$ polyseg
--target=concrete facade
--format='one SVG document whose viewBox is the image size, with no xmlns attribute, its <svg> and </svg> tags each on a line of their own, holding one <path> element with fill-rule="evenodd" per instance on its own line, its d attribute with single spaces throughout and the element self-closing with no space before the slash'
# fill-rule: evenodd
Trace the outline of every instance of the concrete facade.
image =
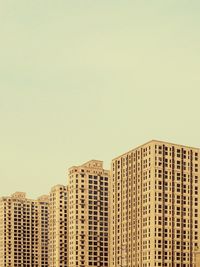
<svg viewBox="0 0 200 267">
<path fill-rule="evenodd" d="M 197 249 L 194 254 L 195 256 L 195 267 L 200 267 L 200 250 L 198 249 Z"/>
<path fill-rule="evenodd" d="M 76 166 L 69 169 L 69 224 L 69 267 L 92 267 L 101 266 L 108 267 L 108 257 L 109 245 L 108 234 L 109 236 L 108 227 L 108 201 L 109 179 L 109 171 L 103 169 L 103 165 L 102 161 L 92 160 L 80 166 Z"/>
<path fill-rule="evenodd" d="M 176 267 L 191 267 L 195 265 L 194 254 L 194 250 L 198 246 L 199 216 L 199 181 L 200 177 L 199 156 L 200 156 L 199 149 L 190 147 L 163 142 L 153 140 L 112 160 L 111 183 L 112 193 L 110 202 L 112 206 L 112 220 L 110 232 L 111 236 L 111 240 L 110 267 L 155 267 L 159 266 Z"/>
<path fill-rule="evenodd" d="M 44 196 L 36 200 L 31 200 L 26 198 L 26 194 L 22 192 L 17 192 L 9 197 L 2 197 L 0 200 L 0 267 L 47 267 L 48 265 L 48 196 Z"/>
<path fill-rule="evenodd" d="M 49 267 L 68 267 L 68 195 L 67 186 L 61 185 L 55 185 L 51 190 L 50 194 L 49 215 Z"/>
</svg>

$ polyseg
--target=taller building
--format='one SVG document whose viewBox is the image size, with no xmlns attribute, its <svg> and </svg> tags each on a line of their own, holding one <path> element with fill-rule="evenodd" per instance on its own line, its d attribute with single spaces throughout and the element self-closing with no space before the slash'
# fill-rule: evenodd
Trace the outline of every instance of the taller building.
<svg viewBox="0 0 200 267">
<path fill-rule="evenodd" d="M 51 190 L 50 194 L 49 213 L 49 267 L 68 267 L 68 212 L 67 214 L 68 208 L 68 197 L 67 186 L 61 185 L 55 185 Z"/>
<path fill-rule="evenodd" d="M 195 148 L 158 141 L 151 141 L 126 153 L 116 158 L 112 162 L 112 172 L 111 176 L 112 186 L 112 218 L 111 241 L 110 267 L 155 267 L 159 266 L 176 267 L 190 267 L 194 266 L 194 250 L 198 246 L 199 216 L 199 192 L 200 166 L 200 152 L 198 148 Z"/>
<path fill-rule="evenodd" d="M 109 178 L 109 171 L 103 169 L 103 165 L 102 161 L 92 160 L 80 166 L 75 166 L 69 169 L 69 207 L 68 205 L 69 219 L 69 267 L 85 267 L 108 266 L 108 253 L 109 249 L 108 232 L 108 218 L 109 214 L 108 209 L 109 209 L 108 202 Z"/>
<path fill-rule="evenodd" d="M 17 192 L 9 197 L 2 197 L 0 200 L 0 267 L 48 267 L 48 197 L 44 196 L 36 200 L 27 199 L 25 193 Z"/>
</svg>

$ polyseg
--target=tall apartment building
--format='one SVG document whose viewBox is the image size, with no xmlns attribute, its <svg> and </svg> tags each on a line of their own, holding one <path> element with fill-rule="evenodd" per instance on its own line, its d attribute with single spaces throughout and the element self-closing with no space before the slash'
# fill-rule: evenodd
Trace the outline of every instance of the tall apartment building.
<svg viewBox="0 0 200 267">
<path fill-rule="evenodd" d="M 48 257 L 48 242 L 47 244 L 48 236 L 48 197 L 42 197 L 38 200 L 33 200 L 27 199 L 25 193 L 18 192 L 8 197 L 2 197 L 0 200 L 0 267 L 47 267 L 48 265 L 47 261 Z"/>
<path fill-rule="evenodd" d="M 61 185 L 55 185 L 51 190 L 50 194 L 49 215 L 49 267 L 68 267 L 68 243 L 67 245 L 68 239 L 68 212 L 67 214 L 68 206 L 68 195 L 67 186 Z"/>
<path fill-rule="evenodd" d="M 38 257 L 39 267 L 49 267 L 48 262 L 49 259 L 48 254 L 49 246 L 48 248 L 49 232 L 49 196 L 45 195 L 44 195 L 40 197 L 34 202 L 36 203 L 37 215 L 36 220 L 38 224 L 38 236 L 37 234 L 38 239 L 36 243 L 37 244 L 38 243 L 37 247 L 38 251 Z"/>
<path fill-rule="evenodd" d="M 190 267 L 194 266 L 194 249 L 198 246 L 199 214 L 199 188 L 200 170 L 200 152 L 198 148 L 195 148 L 158 141 L 151 141 L 118 157 L 112 161 L 112 172 L 111 176 L 112 186 L 112 218 L 111 241 L 110 267 L 154 267 L 158 266 L 177 267 Z"/>
<path fill-rule="evenodd" d="M 80 166 L 76 166 L 69 169 L 69 204 L 68 208 L 69 216 L 69 267 L 85 267 L 108 266 L 108 253 L 109 249 L 108 232 L 108 205 L 109 171 L 103 169 L 103 161 L 92 160 Z"/>
</svg>

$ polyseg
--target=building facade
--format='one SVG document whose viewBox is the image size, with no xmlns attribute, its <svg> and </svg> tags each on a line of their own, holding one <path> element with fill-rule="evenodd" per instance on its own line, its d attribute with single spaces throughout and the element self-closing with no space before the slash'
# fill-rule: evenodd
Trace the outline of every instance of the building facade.
<svg viewBox="0 0 200 267">
<path fill-rule="evenodd" d="M 46 267 L 50 265 L 48 265 L 49 257 L 48 253 L 49 247 L 48 248 L 49 234 L 49 196 L 45 195 L 44 195 L 40 197 L 39 197 L 36 202 L 37 214 L 38 219 L 36 220 L 38 223 L 38 241 L 37 240 L 36 244 L 38 243 L 37 250 L 38 248 L 38 255 L 39 267 Z"/>
<path fill-rule="evenodd" d="M 67 214 L 68 208 L 68 193 L 67 186 L 61 185 L 55 185 L 51 190 L 50 194 L 49 213 L 49 267 L 68 267 L 68 212 Z"/>
<path fill-rule="evenodd" d="M 111 182 L 112 193 L 111 195 L 112 215 L 110 266 L 113 267 L 155 267 L 159 266 L 176 267 L 190 267 L 195 266 L 194 251 L 198 246 L 199 216 L 199 186 L 200 156 L 199 149 L 158 141 L 151 141 L 116 158 L 112 161 Z"/>
<path fill-rule="evenodd" d="M 103 169 L 103 165 L 102 161 L 92 160 L 80 166 L 76 166 L 69 169 L 69 210 L 68 208 L 69 216 L 69 267 L 91 267 L 102 266 L 107 267 L 108 265 L 109 239 L 108 224 L 109 224 L 108 219 L 109 214 L 108 209 L 109 171 Z"/>
<path fill-rule="evenodd" d="M 26 194 L 22 192 L 17 192 L 9 197 L 2 197 L 0 200 L 0 267 L 47 267 L 48 265 L 48 197 L 44 196 L 37 200 L 31 200 L 26 198 Z"/>
<path fill-rule="evenodd" d="M 200 252 L 199 248 L 197 248 L 194 254 L 195 258 L 195 267 L 200 267 Z"/>
</svg>

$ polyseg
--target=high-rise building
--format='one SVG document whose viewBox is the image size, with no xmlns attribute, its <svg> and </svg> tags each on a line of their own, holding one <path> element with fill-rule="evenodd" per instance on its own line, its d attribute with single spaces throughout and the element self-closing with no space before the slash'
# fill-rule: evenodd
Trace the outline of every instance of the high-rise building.
<svg viewBox="0 0 200 267">
<path fill-rule="evenodd" d="M 68 195 L 67 186 L 61 185 L 55 185 L 51 190 L 50 194 L 49 215 L 49 267 L 68 267 L 68 243 L 67 245 L 68 239 L 68 212 L 67 214 L 68 206 Z"/>
<path fill-rule="evenodd" d="M 26 193 L 17 192 L 9 197 L 2 197 L 0 200 L 0 267 L 47 267 L 48 265 L 47 259 L 48 259 L 48 214 L 48 197 L 44 196 L 37 200 L 26 199 Z"/>
<path fill-rule="evenodd" d="M 69 183 L 68 187 L 69 197 L 69 203 L 68 207 L 69 217 L 69 267 L 92 267 L 101 266 L 108 267 L 108 262 L 109 243 L 108 236 L 108 221 L 109 211 L 108 201 L 109 179 L 109 171 L 103 169 L 103 161 L 92 160 L 80 166 L 75 166 L 69 169 Z"/>
<path fill-rule="evenodd" d="M 37 199 L 35 203 L 36 203 L 38 228 L 38 241 L 37 240 L 36 244 L 38 243 L 38 246 L 36 247 L 38 250 L 38 255 L 39 267 L 49 267 L 48 263 L 49 259 L 48 254 L 49 246 L 48 248 L 49 234 L 49 196 L 45 195 L 43 195 Z"/>
<path fill-rule="evenodd" d="M 112 203 L 112 218 L 111 241 L 110 267 L 155 267 L 159 266 L 176 267 L 190 267 L 194 266 L 194 250 L 198 246 L 199 216 L 199 191 L 200 169 L 200 152 L 198 148 L 195 148 L 158 141 L 151 141 L 126 153 L 114 159 L 112 163 L 111 185 L 112 189 L 111 199 Z"/>
</svg>

